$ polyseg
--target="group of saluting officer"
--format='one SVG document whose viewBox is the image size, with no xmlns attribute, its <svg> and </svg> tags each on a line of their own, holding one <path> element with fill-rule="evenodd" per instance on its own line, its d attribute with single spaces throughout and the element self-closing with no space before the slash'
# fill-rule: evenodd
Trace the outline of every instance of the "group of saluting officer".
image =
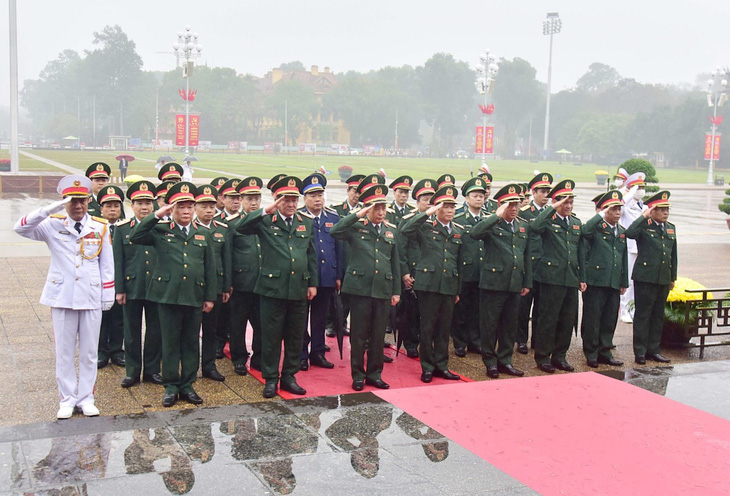
<svg viewBox="0 0 730 496">
<path fill-rule="evenodd" d="M 249 367 L 261 371 L 264 398 L 275 397 L 278 388 L 294 394 L 307 394 L 294 377 L 311 366 L 334 368 L 326 358 L 325 329 L 331 302 L 337 295 L 349 315 L 352 388 L 359 392 L 367 385 L 382 389 L 390 387 L 383 379 L 385 329 L 397 327 L 409 357 L 420 359 L 422 382 L 429 383 L 435 377 L 460 380 L 448 367 L 450 337 L 458 358 L 470 351 L 480 353 L 489 378 L 525 375 L 512 365 L 513 348 L 527 354 L 528 323 L 532 319 L 534 357 L 540 371 L 574 370 L 566 358 L 573 329 L 578 327 L 578 293 L 583 293 L 582 338 L 587 365 L 622 365 L 611 353 L 622 293 L 635 281 L 634 349 L 636 362 L 669 361 L 660 354 L 661 310 L 677 273 L 676 230 L 668 221 L 669 192 L 663 190 L 649 198 L 629 226 L 621 226 L 625 198 L 640 202 L 643 176 L 626 177 L 624 187 L 595 197 L 596 215 L 584 224 L 573 213 L 575 183 L 568 178 L 553 185 L 552 175 L 540 172 L 527 184 L 509 183 L 490 198 L 492 176 L 486 167 L 458 188 L 451 174 L 417 181 L 403 175 L 390 183 L 395 200 L 388 204 L 384 173 L 351 176 L 347 181 L 347 199 L 341 204 L 325 207 L 326 176 L 316 172 L 303 179 L 279 173 L 267 183 L 274 201 L 261 209 L 263 181 L 255 176 L 239 179 L 218 178 L 200 187 L 181 180 L 182 167 L 169 163 L 159 170 L 160 186 L 144 180 L 131 184 L 126 192 L 109 183 L 110 166 L 95 162 L 84 175 L 66 176 L 58 185 L 64 200 L 31 212 L 16 223 L 16 232 L 47 243 L 53 256 L 41 302 L 52 307 L 60 406 L 57 418 L 69 418 L 77 407 L 86 415 L 99 415 L 92 395 L 97 370 L 111 362 L 127 369 L 121 387 L 130 388 L 141 380 L 164 386 L 163 406 L 172 406 L 179 400 L 202 404 L 193 387 L 200 366 L 204 378 L 226 380 L 215 366 L 227 342 L 236 374 L 247 375 Z M 626 238 L 636 240 L 637 254 L 631 275 Z M 253 330 L 251 354 L 246 345 L 247 323 Z M 132 217 L 124 219 L 124 197 L 131 202 Z M 73 364 L 77 341 L 79 354 L 78 377 Z M 409 193 L 417 206 L 407 204 Z M 146 323 L 143 346 L 142 317 Z"/>
</svg>

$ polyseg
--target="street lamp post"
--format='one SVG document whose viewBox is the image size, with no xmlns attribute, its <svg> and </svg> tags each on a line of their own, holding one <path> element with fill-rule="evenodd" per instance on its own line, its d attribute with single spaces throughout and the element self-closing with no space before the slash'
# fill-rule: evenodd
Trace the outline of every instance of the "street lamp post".
<svg viewBox="0 0 730 496">
<path fill-rule="evenodd" d="M 547 18 L 543 23 L 543 35 L 550 35 L 547 87 L 546 114 L 545 119 L 544 142 L 543 152 L 545 157 L 548 155 L 549 132 L 550 104 L 551 90 L 551 75 L 552 57 L 553 35 L 559 33 L 561 29 L 562 23 L 557 12 L 553 13 L 548 13 Z"/>
<path fill-rule="evenodd" d="M 713 185 L 713 171 L 715 152 L 715 138 L 717 134 L 717 111 L 718 107 L 722 107 L 727 98 L 727 94 L 725 92 L 728 82 L 725 76 L 725 72 L 718 66 L 708 81 L 707 96 L 708 106 L 713 107 L 713 114 L 711 132 L 711 146 L 709 163 L 707 181 L 707 185 Z"/>
<path fill-rule="evenodd" d="M 192 75 L 193 67 L 193 59 L 199 57 L 202 51 L 203 47 L 198 41 L 198 33 L 191 32 L 191 25 L 185 25 L 185 32 L 177 32 L 178 41 L 172 45 L 176 58 L 178 68 L 182 57 L 184 59 L 183 76 L 186 85 L 185 92 L 185 113 L 186 117 L 185 124 L 185 151 L 190 156 L 189 141 L 189 79 Z"/>
<path fill-rule="evenodd" d="M 487 111 L 488 106 L 487 102 L 491 86 L 498 71 L 498 66 L 496 63 L 496 57 L 487 49 L 483 55 L 480 55 L 476 70 L 478 74 L 476 82 L 476 87 L 479 93 L 484 95 L 484 103 L 482 109 L 483 118 L 482 145 L 482 165 L 486 165 L 487 115 L 492 112 Z"/>
</svg>

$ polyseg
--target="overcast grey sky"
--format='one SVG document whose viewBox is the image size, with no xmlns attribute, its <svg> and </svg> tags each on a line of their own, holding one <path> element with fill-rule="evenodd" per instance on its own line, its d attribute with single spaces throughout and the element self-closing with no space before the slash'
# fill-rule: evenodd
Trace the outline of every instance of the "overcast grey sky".
<svg viewBox="0 0 730 496">
<path fill-rule="evenodd" d="M 564 27 L 554 40 L 553 91 L 572 87 L 592 62 L 598 61 L 615 67 L 623 76 L 651 83 L 693 83 L 697 74 L 710 71 L 717 65 L 730 65 L 730 2 L 726 0 L 616 0 L 612 1 L 544 0 L 449 0 L 241 0 L 173 1 L 43 0 L 18 0 L 19 60 L 20 81 L 37 78 L 44 65 L 67 47 L 81 52 L 92 47 L 93 32 L 109 24 L 118 24 L 136 44 L 146 70 L 170 70 L 175 64 L 171 45 L 187 23 L 197 32 L 204 47 L 202 61 L 212 66 L 229 66 L 242 73 L 261 75 L 283 62 L 299 60 L 306 65 L 330 66 L 334 72 L 373 70 L 384 66 L 421 65 L 435 52 L 447 52 L 473 65 L 487 47 L 500 57 L 526 59 L 536 68 L 539 81 L 547 78 L 548 38 L 542 34 L 542 24 L 547 12 L 559 12 Z M 8 105 L 8 0 L 0 0 L 0 106 Z"/>
</svg>

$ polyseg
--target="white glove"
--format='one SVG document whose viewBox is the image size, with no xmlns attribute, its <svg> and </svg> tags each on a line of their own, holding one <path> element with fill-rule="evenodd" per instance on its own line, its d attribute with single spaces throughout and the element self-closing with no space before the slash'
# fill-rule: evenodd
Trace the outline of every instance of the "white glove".
<svg viewBox="0 0 730 496">
<path fill-rule="evenodd" d="M 631 200 L 636 199 L 637 192 L 639 188 L 639 186 L 637 185 L 633 185 L 628 191 L 625 196 L 627 200 Z"/>
<path fill-rule="evenodd" d="M 71 197 L 68 197 L 61 200 L 53 203 L 43 208 L 42 211 L 46 216 L 48 216 L 61 211 L 65 209 L 65 205 L 71 201 Z"/>
<path fill-rule="evenodd" d="M 114 301 L 102 301 L 102 311 L 107 311 L 111 309 L 114 304 Z"/>
</svg>

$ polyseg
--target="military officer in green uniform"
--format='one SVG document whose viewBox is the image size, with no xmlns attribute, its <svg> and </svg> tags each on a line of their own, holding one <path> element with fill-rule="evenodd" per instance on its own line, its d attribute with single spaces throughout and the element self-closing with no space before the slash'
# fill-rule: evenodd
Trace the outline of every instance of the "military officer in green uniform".
<svg viewBox="0 0 730 496">
<path fill-rule="evenodd" d="M 121 367 L 125 366 L 123 345 L 124 333 L 123 311 L 121 305 L 115 302 L 111 309 L 102 312 L 102 320 L 100 329 L 99 344 L 97 360 L 97 368 L 104 368 L 110 359 L 113 364 Z M 100 190 L 97 195 L 102 217 L 107 220 L 113 244 L 115 237 L 116 225 L 119 221 L 123 206 L 124 193 L 119 187 L 112 185 L 107 185 Z"/>
<path fill-rule="evenodd" d="M 122 306 L 124 318 L 124 342 L 126 375 L 121 384 L 123 388 L 128 388 L 139 382 L 141 374 L 143 381 L 162 385 L 161 368 L 161 334 L 157 303 L 147 299 L 147 289 L 151 282 L 151 275 L 156 263 L 155 247 L 135 244 L 130 239 L 132 229 L 146 217 L 154 212 L 155 185 L 151 181 L 141 180 L 129 186 L 126 195 L 131 202 L 133 215 L 130 219 L 118 223 L 115 232 L 113 246 L 114 253 L 116 300 L 118 304 Z M 142 344 L 142 323 L 143 311 L 146 327 L 144 338 L 144 348 Z"/>
<path fill-rule="evenodd" d="M 211 183 L 215 188 L 217 193 L 216 200 L 216 215 L 220 214 L 224 207 L 224 198 L 222 194 L 220 194 L 220 188 L 225 182 L 229 180 L 229 178 L 222 176 L 220 176 L 213 179 Z"/>
<path fill-rule="evenodd" d="M 393 193 L 394 201 L 388 206 L 386 220 L 392 224 L 398 226 L 402 218 L 415 210 L 415 207 L 407 203 L 408 196 L 414 180 L 409 176 L 404 175 L 393 180 L 389 186 Z"/>
<path fill-rule="evenodd" d="M 527 294 L 521 297 L 517 332 L 515 336 L 515 341 L 517 345 L 517 351 L 522 354 L 528 354 L 528 339 L 530 318 L 532 318 L 532 345 L 534 349 L 534 335 L 538 319 L 539 284 L 533 284 L 531 291 Z M 520 208 L 519 218 L 529 223 L 537 217 L 541 211 L 547 207 L 553 176 L 548 173 L 538 173 L 527 184 L 532 193 L 532 199 L 529 205 Z M 530 230 L 530 255 L 534 274 L 542 255 L 542 237 Z"/>
<path fill-rule="evenodd" d="M 400 229 L 400 234 L 416 241 L 420 248 L 420 255 L 415 268 L 415 279 L 413 287 L 417 294 L 420 316 L 420 334 L 419 351 L 422 370 L 421 380 L 428 384 L 434 376 L 452 380 L 460 380 L 459 376 L 448 370 L 448 348 L 454 305 L 458 301 L 461 288 L 460 268 L 463 264 L 462 251 L 464 227 L 453 222 L 457 192 L 456 186 L 447 184 L 435 192 L 430 201 L 432 206 L 424 212 L 417 214 L 404 222 Z"/>
<path fill-rule="evenodd" d="M 347 294 L 352 314 L 350 334 L 352 387 L 356 391 L 361 391 L 366 383 L 380 389 L 386 389 L 390 386 L 382 380 L 384 335 L 389 313 L 389 307 L 397 305 L 400 298 L 400 271 L 397 244 L 397 227 L 385 221 L 387 186 L 378 182 L 377 177 L 373 183 L 365 178 L 358 187 L 359 196 L 365 206 L 341 219 L 330 231 L 330 235 L 349 244 L 351 254 L 342 285 L 342 292 Z M 366 367 L 364 356 L 367 350 L 368 359 Z"/>
<path fill-rule="evenodd" d="M 101 216 L 100 204 L 98 200 L 99 193 L 103 187 L 109 184 L 111 172 L 110 166 L 102 162 L 95 162 L 88 167 L 85 174 L 92 182 L 92 187 L 91 196 L 89 201 L 88 214 L 94 216 Z"/>
<path fill-rule="evenodd" d="M 318 270 L 313 241 L 312 218 L 296 210 L 302 184 L 300 179 L 290 176 L 285 176 L 272 186 L 276 201 L 264 209 L 260 209 L 246 215 L 235 228 L 243 234 L 258 234 L 262 253 L 261 271 L 254 290 L 260 297 L 260 310 L 262 326 L 262 376 L 266 382 L 262 393 L 265 398 L 275 397 L 279 382 L 282 390 L 299 395 L 306 394 L 306 390 L 296 383 L 295 375 L 299 370 L 304 333 L 307 323 L 307 301 L 316 297 L 318 282 Z M 284 343 L 284 358 L 280 375 L 279 371 L 282 343 Z"/>
<path fill-rule="evenodd" d="M 674 224 L 667 222 L 670 204 L 669 200 L 670 192 L 661 190 L 646 201 L 647 209 L 626 229 L 626 236 L 637 241 L 638 253 L 632 276 L 635 286 L 635 310 L 633 322 L 634 337 L 633 344 L 636 364 L 645 364 L 647 359 L 662 363 L 669 363 L 669 359 L 660 354 L 660 343 L 664 318 L 663 313 L 667 297 L 677 278 L 677 269 L 678 265 L 676 228 Z"/>
<path fill-rule="evenodd" d="M 275 194 L 274 185 L 280 180 L 285 177 L 287 177 L 287 174 L 281 173 L 280 173 L 273 176 L 271 177 L 266 186 L 270 191 L 273 197 L 275 198 Z"/>
<path fill-rule="evenodd" d="M 167 204 L 166 199 L 167 193 L 169 189 L 174 183 L 173 181 L 165 181 L 160 184 L 156 187 L 155 203 L 154 210 L 163 207 Z"/>
<path fill-rule="evenodd" d="M 525 374 L 512 365 L 513 344 L 517 326 L 520 298 L 529 292 L 532 285 L 532 267 L 529 248 L 529 235 L 526 222 L 518 218 L 520 200 L 518 184 L 508 184 L 499 190 L 495 196 L 499 204 L 496 212 L 478 222 L 471 230 L 471 238 L 484 240 L 484 253 L 479 284 L 480 292 L 480 332 L 482 347 L 482 359 L 487 369 L 487 375 L 491 378 L 498 378 L 500 372 L 515 376 L 521 376 Z"/>
<path fill-rule="evenodd" d="M 484 242 L 473 238 L 469 235 L 472 228 L 483 216 L 481 210 L 485 200 L 486 189 L 486 183 L 480 176 L 468 180 L 463 184 L 461 190 L 466 202 L 458 209 L 454 218 L 454 222 L 464 227 L 464 235 L 462 239 L 462 263 L 459 269 L 462 281 L 461 291 L 459 301 L 455 304 L 451 333 L 454 346 L 454 352 L 457 357 L 465 357 L 467 350 L 481 354 L 481 342 L 479 326 L 479 279 L 482 261 L 484 257 Z"/>
<path fill-rule="evenodd" d="M 613 337 L 618 318 L 621 294 L 625 292 L 628 285 L 628 258 L 625 231 L 619 224 L 623 202 L 621 193 L 615 190 L 601 194 L 596 203 L 599 212 L 582 227 L 582 235 L 586 241 L 587 247 L 585 270 L 587 288 L 583 294 L 583 311 L 581 327 L 584 353 L 589 367 L 596 368 L 600 362 L 618 367 L 624 363 L 614 358 L 611 352 Z"/>
<path fill-rule="evenodd" d="M 194 404 L 200 404 L 204 401 L 194 391 L 192 384 L 196 379 L 200 357 L 199 348 L 199 334 L 203 312 L 208 313 L 213 309 L 217 294 L 217 280 L 215 254 L 209 231 L 193 222 L 196 186 L 188 182 L 179 182 L 170 187 L 167 194 L 167 205 L 148 216 L 133 228 L 130 242 L 155 246 L 157 256 L 147 297 L 158 304 L 162 341 L 162 376 L 165 388 L 163 407 L 173 406 L 179 398 Z M 171 220 L 161 221 L 162 216 L 171 215 Z"/>
<path fill-rule="evenodd" d="M 181 182 L 182 180 L 183 169 L 181 165 L 171 162 L 164 165 L 159 169 L 158 174 L 158 179 L 163 182 L 167 181 L 171 181 L 174 183 Z"/>
<path fill-rule="evenodd" d="M 484 204 L 482 207 L 482 214 L 487 215 L 495 212 L 498 207 L 498 202 L 490 198 L 491 191 L 491 187 L 493 180 L 493 175 L 489 172 L 482 172 L 477 176 L 484 181 L 485 185 L 485 197 Z"/>
<path fill-rule="evenodd" d="M 574 182 L 568 178 L 557 183 L 550 192 L 552 204 L 543 210 L 530 224 L 530 230 L 542 237 L 542 258 L 535 266 L 534 278 L 540 285 L 540 304 L 538 308 L 538 324 L 535 330 L 535 360 L 540 370 L 552 374 L 556 368 L 566 371 L 575 370 L 566 360 L 566 354 L 570 346 L 572 330 L 577 323 L 578 301 L 578 290 L 585 291 L 584 244 L 581 237 L 582 222 L 572 214 L 574 199 Z"/>
<path fill-rule="evenodd" d="M 242 234 L 236 229 L 241 218 L 260 208 L 261 200 L 261 190 L 263 182 L 260 178 L 252 176 L 244 179 L 238 184 L 237 190 L 241 195 L 242 212 L 240 217 L 230 220 L 228 242 L 231 246 L 232 272 L 231 321 L 230 353 L 235 372 L 239 375 L 247 375 L 246 363 L 249 356 L 246 343 L 245 333 L 249 322 L 253 330 L 252 343 L 251 368 L 260 371 L 262 350 L 259 296 L 254 291 L 260 271 L 262 258 L 260 241 L 256 234 Z"/>
<path fill-rule="evenodd" d="M 215 363 L 221 307 L 229 302 L 231 294 L 231 257 L 230 244 L 226 243 L 229 233 L 229 225 L 218 219 L 215 219 L 215 212 L 217 192 L 213 185 L 202 185 L 197 188 L 197 195 L 195 201 L 195 221 L 196 227 L 201 227 L 209 230 L 210 240 L 214 248 L 216 262 L 217 284 L 217 298 L 211 311 L 202 315 L 201 367 L 203 377 L 218 381 L 224 381 L 225 377 L 218 371 Z"/>
</svg>

